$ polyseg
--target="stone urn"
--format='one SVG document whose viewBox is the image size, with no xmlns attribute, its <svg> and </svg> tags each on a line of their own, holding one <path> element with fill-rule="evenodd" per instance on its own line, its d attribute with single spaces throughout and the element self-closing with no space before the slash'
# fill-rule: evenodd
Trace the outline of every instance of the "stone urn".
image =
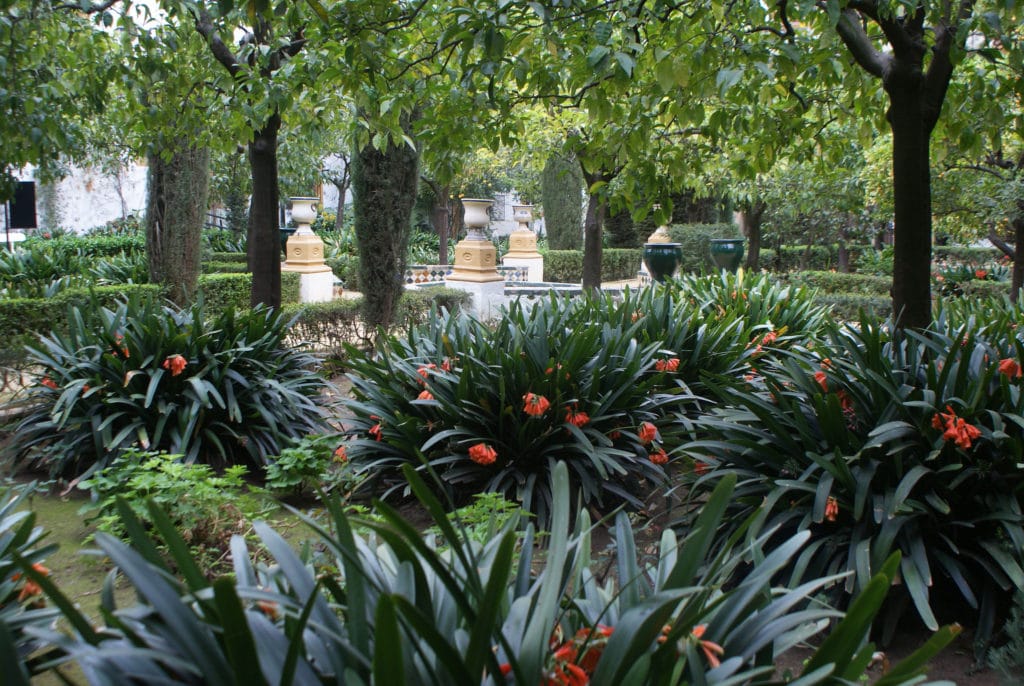
<svg viewBox="0 0 1024 686">
<path fill-rule="evenodd" d="M 483 199 L 465 198 L 461 200 L 464 208 L 464 216 L 463 220 L 467 230 L 466 240 L 488 240 L 484 232 L 490 221 L 489 209 L 495 202 L 491 199 Z"/>
<path fill-rule="evenodd" d="M 726 270 L 735 273 L 741 264 L 744 253 L 744 238 L 727 238 L 723 239 L 710 239 L 710 253 L 712 260 L 720 270 Z"/>
<path fill-rule="evenodd" d="M 291 217 L 297 227 L 295 233 L 301 235 L 308 235 L 313 233 L 310 225 L 317 219 L 317 209 L 320 199 L 316 197 L 293 197 L 289 199 L 291 204 Z"/>
</svg>

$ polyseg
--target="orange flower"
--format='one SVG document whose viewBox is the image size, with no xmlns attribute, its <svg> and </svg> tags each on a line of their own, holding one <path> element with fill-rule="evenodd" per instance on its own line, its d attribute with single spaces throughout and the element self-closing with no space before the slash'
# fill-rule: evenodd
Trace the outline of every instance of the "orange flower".
<svg viewBox="0 0 1024 686">
<path fill-rule="evenodd" d="M 616 429 L 611 431 L 608 435 L 609 439 L 614 440 L 612 441 L 617 440 L 622 437 L 621 436 L 621 432 Z"/>
<path fill-rule="evenodd" d="M 427 390 L 425 389 L 417 396 L 417 400 L 434 400 L 434 396 Z"/>
<path fill-rule="evenodd" d="M 40 383 L 44 386 L 51 389 L 56 390 L 58 387 L 57 383 L 48 377 L 43 377 Z"/>
<path fill-rule="evenodd" d="M 831 522 L 835 522 L 839 513 L 839 506 L 836 498 L 830 495 L 827 499 L 824 514 L 825 519 Z"/>
<path fill-rule="evenodd" d="M 449 358 L 445 358 L 442 363 L 441 367 L 442 371 L 447 372 L 451 372 L 452 368 L 451 360 Z"/>
<path fill-rule="evenodd" d="M 375 415 L 371 415 L 369 419 L 377 419 L 378 423 L 373 426 L 368 430 L 368 434 L 373 437 L 377 441 L 382 441 L 382 423 L 379 417 Z"/>
<path fill-rule="evenodd" d="M 773 343 L 777 340 L 778 336 L 778 332 L 773 330 L 765 334 L 761 341 L 761 345 L 769 345 Z"/>
<path fill-rule="evenodd" d="M 640 426 L 638 432 L 638 438 L 643 445 L 647 445 L 656 439 L 657 435 L 657 429 L 655 425 L 649 422 L 643 422 Z"/>
<path fill-rule="evenodd" d="M 661 372 L 677 372 L 680 362 L 680 358 L 671 358 L 666 360 L 657 360 L 655 363 L 655 370 Z"/>
<path fill-rule="evenodd" d="M 347 449 L 345 445 L 341 445 L 333 452 L 333 460 L 338 463 L 342 464 L 348 462 Z"/>
<path fill-rule="evenodd" d="M 566 408 L 566 414 L 565 421 L 568 423 L 581 428 L 589 423 L 590 419 L 587 413 L 583 412 L 577 412 L 575 402 L 571 408 Z"/>
<path fill-rule="evenodd" d="M 977 428 L 956 415 L 950 405 L 946 406 L 947 413 L 937 413 L 932 419 L 932 427 L 944 431 L 943 436 L 944 440 L 953 442 L 959 447 L 966 450 L 971 447 L 973 440 L 981 436 L 981 431 Z"/>
<path fill-rule="evenodd" d="M 431 371 L 437 369 L 437 365 L 432 363 L 427 365 L 418 367 L 417 374 L 423 378 L 420 383 L 425 385 Z"/>
<path fill-rule="evenodd" d="M 641 311 L 637 310 L 632 313 L 631 317 L 631 321 L 634 322 L 638 321 L 642 316 L 643 318 L 643 314 Z"/>
<path fill-rule="evenodd" d="M 650 453 L 649 457 L 652 462 L 657 465 L 663 465 L 667 463 L 669 459 L 668 455 L 664 449 L 659 447 L 654 452 Z"/>
<path fill-rule="evenodd" d="M 701 476 L 709 472 L 712 468 L 711 464 L 703 460 L 697 459 L 694 464 L 694 473 L 699 476 Z"/>
<path fill-rule="evenodd" d="M 18 596 L 19 602 L 42 593 L 42 589 L 34 580 L 27 579 Z M 32 569 L 43 576 L 48 576 L 50 570 L 41 564 L 37 563 L 32 563 Z M 12 575 L 12 580 L 16 581 L 21 578 L 21 572 Z"/>
<path fill-rule="evenodd" d="M 699 625 L 694 627 L 691 632 L 691 636 L 696 639 L 709 664 L 712 669 L 717 668 L 721 663 L 721 657 L 724 656 L 724 649 L 718 644 L 709 640 L 703 640 L 702 638 L 706 630 L 706 625 Z"/>
<path fill-rule="evenodd" d="M 975 277 L 982 280 L 986 279 L 989 273 L 984 269 L 979 268 L 975 272 Z"/>
<path fill-rule="evenodd" d="M 497 455 L 496 451 L 490 446 L 485 443 L 479 443 L 469 448 L 469 455 L 470 459 L 478 464 L 485 466 L 492 464 L 496 461 Z"/>
<path fill-rule="evenodd" d="M 825 358 L 821 360 L 820 365 L 822 370 L 829 370 L 832 366 L 832 362 L 830 358 Z"/>
<path fill-rule="evenodd" d="M 256 604 L 257 608 L 267 616 L 272 621 L 276 621 L 279 616 L 279 608 L 276 602 L 264 600 L 259 600 Z"/>
<path fill-rule="evenodd" d="M 998 367 L 999 372 L 1010 378 L 1018 378 L 1022 376 L 1022 369 L 1020 364 L 1013 358 L 1008 358 L 1000 360 Z"/>
<path fill-rule="evenodd" d="M 817 381 L 824 391 L 828 391 L 827 376 L 824 371 L 818 371 L 813 374 L 816 381 Z"/>
<path fill-rule="evenodd" d="M 550 402 L 543 396 L 532 393 L 528 393 L 523 396 L 524 406 L 523 410 L 527 415 L 538 417 L 546 413 L 550 406 Z"/>
<path fill-rule="evenodd" d="M 177 354 L 169 356 L 165 359 L 162 365 L 163 368 L 171 371 L 172 376 L 177 376 L 182 373 L 182 372 L 187 365 L 187 360 L 181 354 Z"/>
</svg>

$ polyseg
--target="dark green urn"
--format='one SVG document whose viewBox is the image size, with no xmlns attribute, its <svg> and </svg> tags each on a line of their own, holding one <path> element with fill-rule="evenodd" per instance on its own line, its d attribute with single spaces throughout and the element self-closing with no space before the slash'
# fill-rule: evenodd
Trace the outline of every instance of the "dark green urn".
<svg viewBox="0 0 1024 686">
<path fill-rule="evenodd" d="M 744 254 L 744 238 L 726 238 L 724 239 L 710 239 L 710 254 L 713 261 L 719 269 L 723 269 L 732 272 L 736 272 L 740 265 Z"/>
<path fill-rule="evenodd" d="M 663 282 L 666 278 L 674 275 L 682 262 L 682 252 L 681 243 L 645 243 L 643 253 L 643 261 L 652 278 L 658 282 Z"/>
</svg>

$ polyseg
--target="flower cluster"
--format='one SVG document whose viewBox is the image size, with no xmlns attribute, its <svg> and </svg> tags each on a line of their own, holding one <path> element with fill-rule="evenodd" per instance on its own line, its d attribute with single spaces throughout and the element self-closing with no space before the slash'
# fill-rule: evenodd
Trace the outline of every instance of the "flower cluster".
<svg viewBox="0 0 1024 686">
<path fill-rule="evenodd" d="M 39 595 L 43 592 L 41 588 L 34 580 L 26 579 L 20 591 L 17 600 L 21 602 Z M 34 563 L 31 568 L 42 576 L 48 576 L 50 571 L 48 568 L 38 563 Z M 18 581 L 22 576 L 19 571 L 11 577 L 11 581 Z"/>
<path fill-rule="evenodd" d="M 533 417 L 539 417 L 544 415 L 550 407 L 550 401 L 543 396 L 528 391 L 523 397 L 524 405 L 523 412 Z"/>
<path fill-rule="evenodd" d="M 613 627 L 599 625 L 593 629 L 586 627 L 579 629 L 571 639 L 562 641 L 560 628 L 556 629 L 550 641 L 551 659 L 541 682 L 544 686 L 583 686 L 587 685 L 613 631 Z"/>
<path fill-rule="evenodd" d="M 179 354 L 175 354 L 166 358 L 162 364 L 163 368 L 170 371 L 172 376 L 177 376 L 181 374 L 187 365 L 187 361 L 186 358 Z"/>
<path fill-rule="evenodd" d="M 943 440 L 952 441 L 957 446 L 965 450 L 971 447 L 973 440 L 981 436 L 981 431 L 976 427 L 970 424 L 964 419 L 957 416 L 951 406 L 946 405 L 946 413 L 936 413 L 932 418 L 932 427 L 943 432 Z"/>
<path fill-rule="evenodd" d="M 655 370 L 659 372 L 669 372 L 673 373 L 677 372 L 680 364 L 680 360 L 677 356 L 669 359 L 660 359 L 655 362 Z"/>
<path fill-rule="evenodd" d="M 1010 378 L 1020 378 L 1022 375 L 1022 368 L 1020 364 L 1017 360 L 1010 358 L 1001 359 L 998 365 L 998 372 Z"/>
<path fill-rule="evenodd" d="M 469 447 L 469 456 L 472 461 L 483 466 L 491 465 L 497 460 L 497 453 L 494 448 L 484 443 L 479 443 Z"/>
</svg>

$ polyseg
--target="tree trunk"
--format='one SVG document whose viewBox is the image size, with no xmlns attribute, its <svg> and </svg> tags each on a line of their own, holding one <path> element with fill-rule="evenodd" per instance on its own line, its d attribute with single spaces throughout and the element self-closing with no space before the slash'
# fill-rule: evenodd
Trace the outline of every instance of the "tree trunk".
<svg viewBox="0 0 1024 686">
<path fill-rule="evenodd" d="M 355 231 L 360 255 L 360 281 L 364 294 L 363 312 L 367 324 L 372 327 L 391 325 L 404 288 L 403 274 L 419 175 L 419 152 L 402 142 L 381 150 L 369 145 L 357 151 L 353 156 L 352 185 L 354 196 Z"/>
<path fill-rule="evenodd" d="M 609 183 L 615 174 L 602 170 L 595 172 L 588 172 L 584 169 L 583 174 L 588 190 L 588 200 L 584 224 L 584 244 L 582 286 L 584 290 L 596 291 L 600 289 L 601 283 L 603 236 L 603 227 L 607 204 L 601 192 L 590 192 L 590 188 L 599 182 Z"/>
<path fill-rule="evenodd" d="M 745 269 L 752 271 L 758 271 L 759 265 L 761 242 L 761 229 L 763 216 L 767 207 L 766 203 L 760 200 L 756 200 L 747 204 L 739 214 L 739 222 L 742 235 L 746 237 L 748 250 L 745 265 Z"/>
<path fill-rule="evenodd" d="M 148 186 L 145 228 L 150 282 L 164 285 L 168 299 L 180 306 L 185 306 L 196 296 L 200 266 L 201 240 L 204 215 L 206 210 L 209 175 L 209 149 L 179 144 L 168 161 L 157 152 L 148 156 Z"/>
<path fill-rule="evenodd" d="M 918 73 L 885 85 L 891 99 L 887 116 L 892 131 L 894 223 L 893 314 L 898 328 L 924 329 L 931 323 L 930 269 L 932 230 L 929 147 L 930 131 L 924 122 L 922 85 Z"/>
<path fill-rule="evenodd" d="M 279 224 L 279 190 L 277 156 L 277 144 L 281 121 L 279 114 L 275 113 L 260 130 L 255 131 L 252 141 L 248 145 L 252 185 L 252 194 L 248 219 L 247 246 L 248 265 L 252 275 L 251 305 L 263 304 L 276 308 L 281 305 L 281 258 Z"/>
<path fill-rule="evenodd" d="M 349 185 L 346 174 L 345 182 L 335 182 L 334 184 L 339 194 L 338 202 L 336 209 L 335 230 L 339 231 L 343 228 L 344 222 L 345 200 Z"/>
<path fill-rule="evenodd" d="M 1024 215 L 1020 215 L 1013 219 L 1011 223 L 1014 231 L 1015 248 L 1013 256 L 1013 266 L 1010 298 L 1015 304 L 1018 300 L 1020 290 L 1024 285 Z"/>
<path fill-rule="evenodd" d="M 837 255 L 837 268 L 840 273 L 850 273 L 850 259 L 849 250 L 847 246 L 848 234 L 848 226 L 843 226 L 840 230 L 839 235 Z"/>
</svg>

